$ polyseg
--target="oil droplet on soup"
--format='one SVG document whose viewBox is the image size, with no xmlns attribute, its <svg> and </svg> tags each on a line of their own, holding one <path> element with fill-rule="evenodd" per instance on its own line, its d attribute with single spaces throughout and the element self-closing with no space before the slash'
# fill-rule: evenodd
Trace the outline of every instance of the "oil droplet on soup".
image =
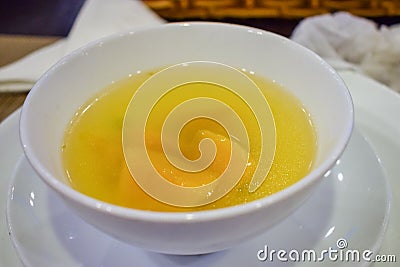
<svg viewBox="0 0 400 267">
<path fill-rule="evenodd" d="M 100 200 L 117 205 L 144 210 L 167 211 L 205 210 L 226 207 L 248 202 L 273 194 L 297 182 L 309 172 L 315 157 L 317 145 L 316 134 L 309 114 L 299 100 L 278 84 L 251 74 L 251 78 L 259 86 L 268 101 L 275 120 L 276 132 L 276 148 L 274 160 L 271 169 L 262 185 L 255 192 L 250 193 L 248 189 L 252 174 L 256 169 L 258 155 L 256 149 L 251 149 L 247 166 L 242 178 L 239 182 L 230 192 L 220 199 L 214 202 L 203 206 L 191 208 L 176 207 L 159 202 L 144 192 L 136 183 L 131 175 L 125 162 L 122 145 L 122 129 L 125 112 L 131 98 L 140 85 L 149 77 L 151 72 L 143 72 L 112 84 L 103 90 L 80 108 L 67 127 L 61 151 L 65 170 L 71 185 L 77 190 L 87 195 Z M 203 138 L 209 138 L 213 140 L 216 146 L 217 153 L 223 154 L 212 165 L 207 175 L 193 184 L 188 179 L 178 176 L 167 170 L 157 169 L 163 174 L 165 178 L 173 183 L 186 186 L 196 186 L 212 182 L 226 167 L 229 155 L 230 143 L 225 131 L 219 127 L 211 128 L 213 124 L 205 119 L 198 119 L 192 127 L 188 127 L 179 142 L 183 154 L 191 160 L 197 157 L 198 150 L 193 148 L 193 143 L 198 144 Z M 146 141 L 150 153 L 156 158 L 163 153 L 159 138 L 152 138 L 151 133 Z"/>
</svg>

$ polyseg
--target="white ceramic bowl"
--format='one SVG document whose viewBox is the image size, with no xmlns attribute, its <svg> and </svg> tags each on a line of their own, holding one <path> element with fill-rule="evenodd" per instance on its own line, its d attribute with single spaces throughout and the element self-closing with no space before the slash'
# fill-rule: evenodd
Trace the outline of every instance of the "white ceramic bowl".
<svg viewBox="0 0 400 267">
<path fill-rule="evenodd" d="M 22 110 L 20 125 L 21 139 L 26 156 L 32 166 L 45 183 L 58 193 L 72 209 L 87 222 L 121 240 L 146 249 L 171 254 L 195 254 L 212 252 L 228 248 L 264 231 L 290 214 L 304 202 L 325 174 L 342 154 L 351 134 L 353 125 L 353 106 L 348 90 L 339 75 L 317 55 L 286 38 L 254 28 L 216 23 L 177 23 L 142 29 L 112 36 L 90 44 L 65 57 L 51 68 L 35 85 L 28 96 Z M 100 90 L 113 81 L 120 80 L 139 70 L 151 70 L 158 67 L 196 60 L 214 61 L 249 70 L 280 83 L 300 99 L 308 109 L 317 128 L 318 142 L 317 157 L 312 171 L 297 183 L 273 195 L 250 203 L 222 209 L 187 213 L 170 213 L 143 211 L 114 206 L 83 195 L 71 188 L 65 176 L 61 161 L 60 148 L 66 126 L 78 108 Z"/>
</svg>

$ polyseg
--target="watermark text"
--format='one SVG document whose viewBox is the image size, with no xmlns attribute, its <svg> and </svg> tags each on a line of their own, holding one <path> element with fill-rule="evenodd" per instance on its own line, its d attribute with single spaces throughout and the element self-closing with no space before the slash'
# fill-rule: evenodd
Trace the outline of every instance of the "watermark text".
<svg viewBox="0 0 400 267">
<path fill-rule="evenodd" d="M 258 250 L 257 257 L 259 261 L 266 261 L 273 262 L 277 261 L 284 262 L 322 262 L 326 261 L 339 262 L 396 262 L 397 260 L 396 255 L 374 255 L 374 252 L 370 250 L 365 250 L 349 249 L 347 239 L 341 238 L 337 240 L 335 247 L 330 247 L 324 250 L 318 251 L 311 249 L 305 249 L 301 250 L 293 249 L 289 251 L 282 249 L 278 250 L 270 249 L 266 244 L 263 249 Z"/>
</svg>

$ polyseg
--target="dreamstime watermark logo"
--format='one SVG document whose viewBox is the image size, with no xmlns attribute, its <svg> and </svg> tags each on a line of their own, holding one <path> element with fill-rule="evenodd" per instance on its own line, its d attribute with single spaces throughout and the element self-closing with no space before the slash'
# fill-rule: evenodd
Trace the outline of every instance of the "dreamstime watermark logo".
<svg viewBox="0 0 400 267">
<path fill-rule="evenodd" d="M 257 164 L 248 188 L 250 192 L 256 191 L 268 174 L 275 154 L 276 136 L 274 119 L 268 103 L 258 86 L 245 74 L 229 66 L 213 62 L 196 61 L 179 64 L 166 68 L 152 76 L 142 84 L 131 100 L 125 114 L 123 129 L 123 152 L 130 172 L 139 186 L 148 194 L 159 201 L 175 206 L 188 207 L 201 206 L 215 201 L 227 194 L 241 179 L 247 167 L 251 149 L 259 149 Z M 200 119 L 212 122 L 211 124 L 222 128 L 228 138 L 229 148 L 229 161 L 222 173 L 209 183 L 193 186 L 186 186 L 167 179 L 168 175 L 179 177 L 195 177 L 192 179 L 201 179 L 202 175 L 217 159 L 218 155 L 216 141 L 209 137 L 202 138 L 197 147 L 200 155 L 196 158 L 188 158 L 182 151 L 180 136 Z M 154 154 L 151 150 L 155 147 L 163 153 Z"/>
<path fill-rule="evenodd" d="M 319 251 L 311 249 L 305 249 L 300 251 L 295 249 L 289 251 L 281 249 L 281 250 L 270 249 L 266 244 L 263 249 L 262 249 L 257 252 L 257 257 L 259 261 L 280 262 L 324 262 L 328 261 L 335 262 L 396 262 L 396 255 L 374 255 L 374 252 L 370 250 L 360 250 L 348 248 L 348 244 L 347 239 L 341 238 L 337 240 L 335 248 L 332 247 Z"/>
</svg>

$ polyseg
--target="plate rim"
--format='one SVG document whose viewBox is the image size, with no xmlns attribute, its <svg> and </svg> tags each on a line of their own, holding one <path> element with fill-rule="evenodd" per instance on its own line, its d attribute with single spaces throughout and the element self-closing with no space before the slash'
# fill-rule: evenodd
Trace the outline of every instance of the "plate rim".
<svg viewBox="0 0 400 267">
<path fill-rule="evenodd" d="M 343 71 L 337 70 L 340 76 L 344 75 L 352 79 L 361 80 L 369 85 L 368 88 L 363 88 L 367 93 L 371 93 L 379 96 L 380 98 L 385 99 L 391 98 L 390 101 L 400 106 L 400 94 L 380 83 L 355 71 L 348 71 L 350 70 Z M 0 143 L 7 143 L 8 140 L 1 139 L 6 134 L 10 134 L 14 131 L 18 131 L 18 120 L 21 108 L 19 108 L 1 122 L 0 121 Z M 21 266 L 22 264 L 18 258 L 14 258 L 11 254 L 4 261 L 0 261 L 0 267 L 6 262 L 11 262 L 17 266 Z M 384 117 L 385 109 L 381 110 L 377 110 L 377 114 L 381 119 L 385 119 L 391 123 L 395 123 L 396 119 L 392 113 L 392 117 Z M 357 110 L 358 104 L 366 100 L 362 97 L 354 100 L 356 113 L 357 115 Z M 3 233 L 0 233 L 0 243 L 7 242 L 12 243 L 10 239 L 4 238 L 3 240 Z M 362 90 L 359 88 L 352 88 L 348 86 L 350 92 L 353 96 L 353 91 Z M 388 182 L 389 189 L 392 191 L 390 179 L 390 175 L 386 175 L 389 181 Z M 364 132 L 360 131 L 367 140 L 366 141 L 371 144 L 371 140 L 366 136 Z M 400 131 L 400 125 L 395 124 L 393 129 Z M 14 151 L 19 147 L 14 144 L 8 144 L 7 147 L 15 146 Z M 10 177 L 7 177 L 7 186 L 10 182 Z M 381 244 L 383 243 L 386 235 L 383 235 Z M 383 169 L 386 173 L 385 165 L 383 161 Z M 0 173 L 1 175 L 4 169 L 0 168 Z M 0 223 L 0 226 L 5 223 L 5 218 L 4 221 Z M 346 79 L 342 77 L 346 84 L 347 85 Z M 393 209 L 393 202 L 390 207 Z M 1 162 L 0 166 L 5 166 Z M 4 208 L 1 205 L 0 210 Z M 372 145 L 372 149 L 374 149 L 374 145 Z M 22 153 L 22 149 L 18 148 Z M 387 228 L 390 227 L 390 221 L 389 224 Z M 5 152 L 8 149 L 4 149 Z"/>
</svg>

